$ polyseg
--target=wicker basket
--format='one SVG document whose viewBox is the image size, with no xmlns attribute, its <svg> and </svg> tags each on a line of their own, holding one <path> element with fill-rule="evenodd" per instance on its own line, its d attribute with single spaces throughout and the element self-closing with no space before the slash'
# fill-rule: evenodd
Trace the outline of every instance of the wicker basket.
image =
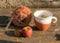
<svg viewBox="0 0 60 43">
<path fill-rule="evenodd" d="M 30 14 L 30 16 L 26 18 L 20 22 L 19 22 L 15 19 L 13 19 L 13 24 L 17 26 L 25 26 L 29 24 L 31 20 L 32 16 Z"/>
<path fill-rule="evenodd" d="M 22 6 L 18 8 L 14 11 L 12 16 L 14 16 L 13 21 L 12 21 L 14 25 L 19 26 L 25 26 L 29 24 L 31 20 L 32 16 L 31 11 L 28 7 L 24 6 Z M 21 16 L 22 14 L 24 18 L 22 19 L 21 20 Z M 25 16 L 26 15 L 28 16 Z"/>
</svg>

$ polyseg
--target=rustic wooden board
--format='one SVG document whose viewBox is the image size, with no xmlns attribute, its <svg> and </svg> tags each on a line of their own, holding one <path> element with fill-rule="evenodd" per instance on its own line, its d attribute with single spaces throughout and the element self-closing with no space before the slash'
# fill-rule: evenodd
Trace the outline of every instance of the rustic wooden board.
<svg viewBox="0 0 60 43">
<path fill-rule="evenodd" d="M 58 20 L 56 24 L 52 24 L 50 28 L 46 31 L 45 32 L 43 31 L 38 31 L 37 28 L 36 29 L 34 25 L 33 25 L 34 23 L 34 22 L 33 20 L 32 22 L 33 18 L 32 19 L 30 25 L 32 25 L 33 27 L 33 34 L 31 38 L 17 37 L 14 36 L 12 31 L 16 28 L 7 28 L 10 30 L 6 31 L 5 30 L 4 31 L 5 27 L 0 27 L 0 42 L 3 43 L 60 43 L 60 36 L 59 38 L 60 34 L 60 8 L 39 8 L 40 10 L 45 9 L 43 10 L 48 10 L 54 13 L 52 14 L 58 18 Z M 0 9 L 0 16 L 4 16 L 2 15 L 7 16 L 7 14 L 10 18 L 11 14 L 10 12 L 13 10 L 11 9 Z M 35 8 L 31 8 L 31 9 L 33 12 L 37 10 L 37 8 L 33 9 Z M 21 30 L 21 28 L 17 28 L 20 30 Z M 3 12 L 4 12 L 4 13 L 3 14 Z M 7 12 L 7 13 L 6 14 L 6 12 Z"/>
</svg>

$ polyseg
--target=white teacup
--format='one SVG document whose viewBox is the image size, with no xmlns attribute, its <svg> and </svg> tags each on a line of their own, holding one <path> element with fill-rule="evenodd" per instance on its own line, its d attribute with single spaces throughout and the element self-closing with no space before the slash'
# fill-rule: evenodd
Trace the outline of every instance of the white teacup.
<svg viewBox="0 0 60 43">
<path fill-rule="evenodd" d="M 46 31 L 50 26 L 53 18 L 55 21 L 52 23 L 56 23 L 57 22 L 57 18 L 53 16 L 53 13 L 47 10 L 36 10 L 38 11 L 34 12 L 34 20 L 36 25 L 39 30 L 41 30 Z M 37 16 L 41 16 L 42 15 L 47 16 L 45 18 L 41 17 L 41 18 Z"/>
</svg>

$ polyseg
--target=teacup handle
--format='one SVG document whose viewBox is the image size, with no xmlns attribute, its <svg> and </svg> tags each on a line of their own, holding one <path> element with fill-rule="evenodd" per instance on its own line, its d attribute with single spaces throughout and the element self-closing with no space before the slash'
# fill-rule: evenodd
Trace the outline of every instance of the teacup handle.
<svg viewBox="0 0 60 43">
<path fill-rule="evenodd" d="M 53 16 L 52 19 L 54 19 L 53 23 L 56 23 L 57 22 L 57 18 Z"/>
</svg>

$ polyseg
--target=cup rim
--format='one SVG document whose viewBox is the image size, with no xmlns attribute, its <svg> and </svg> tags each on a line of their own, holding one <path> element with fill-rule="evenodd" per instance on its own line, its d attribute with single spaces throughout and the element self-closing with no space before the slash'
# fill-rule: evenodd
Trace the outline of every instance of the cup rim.
<svg viewBox="0 0 60 43">
<path fill-rule="evenodd" d="M 50 14 L 51 17 L 53 14 L 53 13 L 47 10 L 36 10 L 33 15 L 34 17 L 39 18 L 35 16 L 37 15 L 35 14 L 42 12 L 40 13 L 47 12 Z M 46 18 L 41 18 L 44 19 Z"/>
</svg>

